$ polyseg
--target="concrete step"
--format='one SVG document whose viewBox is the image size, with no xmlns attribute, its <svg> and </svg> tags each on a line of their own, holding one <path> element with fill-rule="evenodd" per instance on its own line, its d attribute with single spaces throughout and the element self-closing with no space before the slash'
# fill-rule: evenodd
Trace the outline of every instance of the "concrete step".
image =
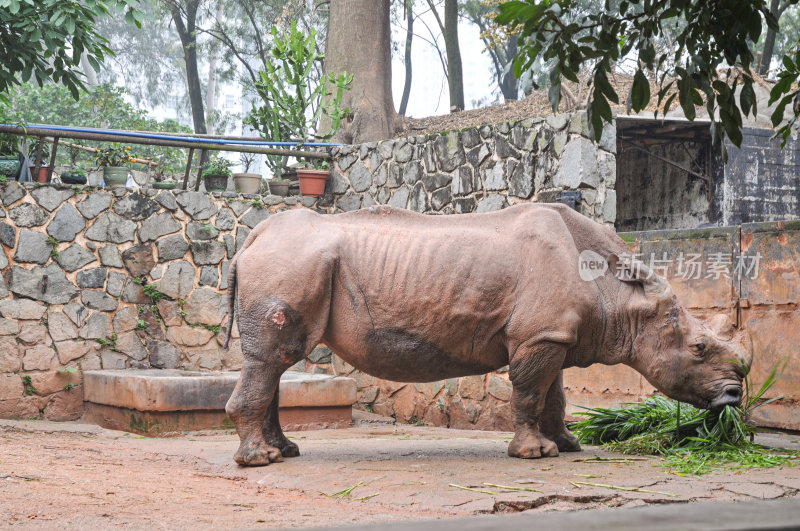
<svg viewBox="0 0 800 531">
<path fill-rule="evenodd" d="M 233 391 L 239 376 L 239 372 L 209 372 L 153 369 L 141 370 L 85 370 L 83 386 L 87 409 L 85 420 L 107 428 L 155 436 L 176 432 L 234 427 L 223 409 Z M 279 397 L 280 421 L 285 430 L 293 430 L 349 427 L 352 423 L 352 406 L 356 399 L 356 383 L 350 378 L 289 371 L 281 377 Z"/>
</svg>

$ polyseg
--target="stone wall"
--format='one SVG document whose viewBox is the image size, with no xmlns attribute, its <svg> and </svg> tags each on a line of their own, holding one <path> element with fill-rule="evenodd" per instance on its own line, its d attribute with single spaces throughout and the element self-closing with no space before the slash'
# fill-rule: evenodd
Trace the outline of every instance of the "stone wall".
<svg viewBox="0 0 800 531">
<path fill-rule="evenodd" d="M 222 351 L 217 333 L 226 315 L 225 296 L 229 261 L 254 226 L 277 210 L 306 207 L 331 214 L 384 203 L 429 214 L 451 214 L 497 210 L 519 202 L 554 202 L 564 190 L 581 190 L 580 212 L 611 225 L 616 217 L 614 131 L 610 127 L 598 145 L 588 139 L 585 112 L 333 149 L 333 173 L 326 193 L 320 200 L 171 191 L 110 189 L 10 183 L 1 189 L 0 240 L 4 252 L 0 256 L 0 344 L 0 417 L 75 418 L 82 410 L 79 369 L 145 367 L 215 370 L 240 368 L 242 352 L 236 340 L 229 353 Z M 359 372 L 321 346 L 293 369 L 319 373 L 351 375 L 359 385 L 359 407 L 405 421 L 465 428 L 510 428 L 510 386 L 506 372 L 421 384 L 400 384 L 379 380 Z"/>
<path fill-rule="evenodd" d="M 616 133 L 613 126 L 607 127 L 600 142 L 596 144 L 589 139 L 586 113 L 580 112 L 485 126 L 479 128 L 408 137 L 333 149 L 334 163 L 328 195 L 317 205 L 329 213 L 349 211 L 377 204 L 387 204 L 424 213 L 445 214 L 494 211 L 519 202 L 553 202 L 565 190 L 581 190 L 582 199 L 579 210 L 588 216 L 605 223 L 613 223 L 616 216 L 615 168 Z"/>
<path fill-rule="evenodd" d="M 254 226 L 278 209 L 301 207 L 299 198 L 145 190 L 138 194 L 127 190 L 11 182 L 0 189 L 0 239 L 2 250 L 0 257 L 0 365 L 0 417 L 42 417 L 54 420 L 76 418 L 83 410 L 80 369 L 177 368 L 217 370 L 241 368 L 241 351 L 237 340 L 228 352 L 222 351 L 217 333 L 227 312 L 225 295 L 229 262 Z"/>
</svg>

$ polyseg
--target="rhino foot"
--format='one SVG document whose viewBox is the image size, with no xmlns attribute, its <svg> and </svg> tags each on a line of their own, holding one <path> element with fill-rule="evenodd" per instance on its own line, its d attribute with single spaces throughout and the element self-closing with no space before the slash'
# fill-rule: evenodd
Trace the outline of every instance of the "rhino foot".
<svg viewBox="0 0 800 531">
<path fill-rule="evenodd" d="M 566 432 L 554 437 L 554 442 L 556 443 L 557 447 L 560 452 L 580 452 L 582 449 L 577 437 L 569 432 Z"/>
<path fill-rule="evenodd" d="M 242 441 L 239 448 L 234 456 L 234 460 L 239 464 L 243 466 L 264 466 L 274 462 L 279 462 L 283 460 L 282 454 L 281 450 L 262 441 Z"/>
<path fill-rule="evenodd" d="M 508 456 L 529 459 L 544 457 L 557 457 L 559 454 L 559 449 L 554 442 L 540 434 L 528 431 L 530 432 L 517 433 L 508 448 Z"/>
<path fill-rule="evenodd" d="M 284 444 L 276 445 L 280 450 L 282 457 L 296 457 L 300 455 L 299 447 L 294 443 L 287 440 Z"/>
</svg>

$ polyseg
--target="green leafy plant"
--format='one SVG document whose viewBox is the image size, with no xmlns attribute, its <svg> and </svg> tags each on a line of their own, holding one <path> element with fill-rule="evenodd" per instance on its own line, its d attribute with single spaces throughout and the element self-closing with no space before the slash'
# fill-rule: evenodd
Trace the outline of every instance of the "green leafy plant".
<svg viewBox="0 0 800 531">
<path fill-rule="evenodd" d="M 614 120 L 610 103 L 619 103 L 619 96 L 609 82 L 614 66 L 626 59 L 635 59 L 633 82 L 627 97 L 629 109 L 635 112 L 643 111 L 655 98 L 657 110 L 666 115 L 676 99 L 687 119 L 694 120 L 697 106 L 705 105 L 709 116 L 719 116 L 709 125 L 714 143 L 722 145 L 723 159 L 727 156 L 722 137 L 726 136 L 738 147 L 742 141 L 742 116 L 757 114 L 752 67 L 756 61 L 750 43 L 758 41 L 764 25 L 777 31 L 778 23 L 766 0 L 718 3 L 700 0 L 657 2 L 622 1 L 617 4 L 607 1 L 596 9 L 585 11 L 577 9 L 577 0 L 522 0 L 500 3 L 496 23 L 518 28 L 520 45 L 513 72 L 518 78 L 541 60 L 550 63 L 548 96 L 553 109 L 557 109 L 562 96 L 562 78 L 578 83 L 582 67 L 591 71 L 590 93 L 587 111 L 596 140 L 601 138 L 604 124 Z M 786 55 L 784 65 L 788 73 L 773 89 L 772 103 L 788 93 L 780 102 L 785 106 L 788 101 L 800 102 L 800 94 L 791 87 L 800 74 L 795 61 Z M 657 41 L 668 34 L 669 46 L 657 47 Z M 651 92 L 649 78 L 656 81 L 657 89 Z M 779 131 L 785 135 L 793 121 Z M 781 107 L 778 122 L 783 119 Z"/>
<path fill-rule="evenodd" d="M 133 161 L 133 157 L 131 154 L 131 150 L 130 146 L 124 146 L 117 143 L 112 144 L 98 149 L 95 159 L 96 163 L 100 166 L 119 167 Z"/>
<path fill-rule="evenodd" d="M 68 391 L 78 386 L 74 383 L 70 383 L 66 385 L 64 387 L 65 392 L 66 391 Z"/>
<path fill-rule="evenodd" d="M 46 244 L 53 246 L 50 252 L 50 256 L 56 259 L 60 257 L 60 254 L 56 247 L 61 243 L 52 236 L 47 236 L 49 237 L 45 240 Z"/>
<path fill-rule="evenodd" d="M 141 319 L 138 319 L 137 322 L 137 329 L 142 329 L 142 330 L 147 328 L 147 322 Z"/>
<path fill-rule="evenodd" d="M 32 381 L 31 376 L 27 375 L 22 377 L 23 384 L 25 387 L 25 391 L 26 395 L 32 395 L 37 393 L 36 388 L 32 385 Z"/>
<path fill-rule="evenodd" d="M 40 144 L 42 148 L 41 155 L 41 164 L 46 166 L 49 162 L 50 156 L 50 150 L 48 142 L 42 142 L 39 140 L 32 140 L 28 146 L 28 156 L 32 163 L 35 163 Z"/>
<path fill-rule="evenodd" d="M 317 82 L 314 75 L 325 56 L 317 50 L 317 32 L 312 29 L 307 35 L 298 29 L 296 22 L 292 22 L 289 31 L 282 35 L 276 26 L 272 28 L 273 44 L 273 61 L 265 62 L 266 71 L 259 72 L 260 80 L 256 82 L 256 91 L 263 102 L 262 106 L 254 106 L 244 123 L 253 127 L 263 138 L 279 141 L 297 141 L 301 143 L 310 139 L 319 140 L 329 139 L 340 129 L 342 120 L 350 111 L 341 106 L 344 92 L 352 82 L 352 76 L 345 73 L 323 75 Z M 286 168 L 286 157 L 267 155 L 267 165 L 279 179 Z M 327 131 L 318 131 L 323 116 L 331 123 Z"/>
<path fill-rule="evenodd" d="M 155 304 L 159 301 L 165 299 L 170 299 L 167 295 L 159 290 L 157 285 L 153 284 L 148 284 L 143 286 L 143 291 L 145 295 L 150 298 L 152 303 Z"/>
<path fill-rule="evenodd" d="M 8 180 L 7 176 L 3 175 L 0 175 L 0 186 L 4 186 L 4 185 L 8 184 Z"/>
<path fill-rule="evenodd" d="M 654 396 L 641 403 L 622 408 L 590 408 L 577 414 L 587 417 L 573 426 L 575 433 L 581 441 L 593 444 L 602 444 L 609 450 L 630 454 L 660 455 L 665 458 L 662 465 L 685 474 L 703 474 L 721 467 L 736 468 L 777 466 L 791 464 L 800 460 L 800 452 L 768 448 L 753 442 L 755 431 L 746 421 L 755 409 L 780 399 L 781 397 L 764 400 L 765 393 L 774 385 L 779 373 L 777 365 L 757 392 L 751 393 L 753 387 L 748 375 L 745 381 L 745 396 L 740 407 L 727 406 L 719 412 L 705 410 L 661 396 Z"/>
<path fill-rule="evenodd" d="M 212 331 L 215 335 L 219 333 L 221 328 L 220 325 L 215 325 L 203 324 L 202 326 L 206 329 Z"/>
<path fill-rule="evenodd" d="M 210 176 L 223 176 L 230 177 L 232 174 L 231 168 L 234 164 L 232 162 L 222 157 L 214 156 L 204 165 L 203 174 L 202 172 L 203 177 Z"/>
<path fill-rule="evenodd" d="M 118 341 L 116 333 L 112 333 L 112 335 L 110 339 L 101 338 L 97 338 L 96 341 L 102 346 L 109 347 L 113 350 L 116 350 L 117 343 Z"/>
</svg>

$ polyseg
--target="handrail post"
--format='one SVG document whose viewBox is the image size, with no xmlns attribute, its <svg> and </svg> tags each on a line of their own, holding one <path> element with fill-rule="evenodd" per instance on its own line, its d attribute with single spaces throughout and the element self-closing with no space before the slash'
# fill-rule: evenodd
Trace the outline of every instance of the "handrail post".
<svg viewBox="0 0 800 531">
<path fill-rule="evenodd" d="M 52 179 L 52 175 L 55 167 L 56 155 L 59 142 L 59 137 L 55 136 L 53 140 L 53 144 L 48 171 L 47 180 L 49 183 Z"/>
<path fill-rule="evenodd" d="M 39 171 L 41 167 L 41 163 L 43 147 L 43 136 L 38 136 L 39 140 L 37 146 L 37 150 L 34 169 L 34 173 L 32 177 L 33 181 L 38 181 L 38 177 Z"/>
<path fill-rule="evenodd" d="M 203 171 L 203 164 L 206 153 L 206 149 L 201 149 L 199 153 L 198 160 L 198 169 L 196 181 L 194 189 L 196 191 L 200 190 L 199 189 Z"/>
<path fill-rule="evenodd" d="M 189 152 L 188 157 L 182 188 L 183 190 L 187 190 L 189 177 L 190 175 L 191 169 L 195 148 L 189 148 Z"/>
</svg>

